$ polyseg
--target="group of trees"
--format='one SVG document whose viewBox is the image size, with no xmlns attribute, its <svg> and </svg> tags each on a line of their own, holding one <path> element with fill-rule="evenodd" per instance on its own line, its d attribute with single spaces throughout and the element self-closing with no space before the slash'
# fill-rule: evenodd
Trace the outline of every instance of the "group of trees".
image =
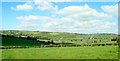
<svg viewBox="0 0 120 61">
<path fill-rule="evenodd" d="M 22 48 L 30 48 L 27 46 L 2 46 L 4 47 L 0 47 L 0 49 L 11 49 Z"/>
<path fill-rule="evenodd" d="M 55 44 L 53 40 L 50 40 L 46 42 L 44 41 L 38 40 L 38 38 L 36 37 L 32 37 L 28 36 L 24 37 L 17 37 L 13 35 L 2 35 L 2 37 L 7 37 L 16 38 L 27 39 L 33 41 L 40 42 L 46 44 Z"/>
<path fill-rule="evenodd" d="M 117 36 L 116 38 L 112 38 L 111 41 L 119 41 L 119 38 Z"/>
</svg>

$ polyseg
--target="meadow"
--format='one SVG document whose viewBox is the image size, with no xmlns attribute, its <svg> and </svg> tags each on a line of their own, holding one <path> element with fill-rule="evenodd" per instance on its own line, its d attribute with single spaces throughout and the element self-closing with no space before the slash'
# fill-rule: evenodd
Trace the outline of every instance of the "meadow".
<svg viewBox="0 0 120 61">
<path fill-rule="evenodd" d="M 81 47 L 52 47 L 46 48 L 48 47 L 44 48 L 33 48 L 17 49 L 3 49 L 2 52 L 2 59 L 118 59 L 118 46 L 92 46 L 86 47 L 88 46 L 83 46 Z"/>
<path fill-rule="evenodd" d="M 48 32 L 30 31 L 26 31 L 8 30 L 4 30 L 4 31 L 0 31 L 1 32 L 2 32 L 1 37 L 2 35 L 2 46 L 0 46 L 0 49 L 2 49 L 2 59 L 118 59 L 118 47 L 119 43 L 118 35 L 116 34 L 103 33 L 99 34 L 81 34 L 75 33 L 57 32 Z"/>
</svg>

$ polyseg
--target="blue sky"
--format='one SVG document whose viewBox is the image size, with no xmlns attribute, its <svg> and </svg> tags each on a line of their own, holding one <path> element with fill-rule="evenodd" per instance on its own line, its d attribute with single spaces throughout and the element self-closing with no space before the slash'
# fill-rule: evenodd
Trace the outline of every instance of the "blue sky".
<svg viewBox="0 0 120 61">
<path fill-rule="evenodd" d="M 118 8 L 116 7 L 118 6 L 117 2 L 51 2 L 43 0 L 35 0 L 34 2 L 29 1 L 23 2 L 2 2 L 2 29 L 7 30 L 36 30 L 43 31 L 60 32 L 67 32 L 84 33 L 116 33 L 118 32 L 118 28 L 117 11 Z"/>
</svg>

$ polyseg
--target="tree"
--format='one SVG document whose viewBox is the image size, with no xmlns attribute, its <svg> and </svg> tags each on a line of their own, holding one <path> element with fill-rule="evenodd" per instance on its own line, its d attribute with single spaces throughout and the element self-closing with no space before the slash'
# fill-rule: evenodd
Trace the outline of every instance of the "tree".
<svg viewBox="0 0 120 61">
<path fill-rule="evenodd" d="M 102 41 L 100 40 L 99 40 L 100 42 Z"/>
<path fill-rule="evenodd" d="M 111 39 L 111 41 L 118 41 L 116 40 L 118 39 L 115 38 Z"/>
<path fill-rule="evenodd" d="M 51 44 L 54 44 L 54 42 L 55 41 L 51 40 Z"/>
<path fill-rule="evenodd" d="M 49 41 L 46 43 L 50 44 L 52 42 Z"/>
<path fill-rule="evenodd" d="M 28 39 L 31 37 L 27 36 Z"/>
<path fill-rule="evenodd" d="M 82 39 L 81 40 L 82 42 Z"/>
</svg>

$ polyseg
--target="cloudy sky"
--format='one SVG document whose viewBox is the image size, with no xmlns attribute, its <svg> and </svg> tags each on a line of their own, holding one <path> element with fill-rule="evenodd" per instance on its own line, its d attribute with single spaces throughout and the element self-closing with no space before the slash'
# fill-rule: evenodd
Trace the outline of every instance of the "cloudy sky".
<svg viewBox="0 0 120 61">
<path fill-rule="evenodd" d="M 58 2 L 46 0 L 35 0 L 35 1 L 17 2 L 3 2 L 2 5 L 2 29 L 7 30 L 33 30 L 57 32 L 68 32 L 85 33 L 117 33 L 118 31 L 118 6 L 117 2 L 66 2 L 63 0 L 62 2 Z"/>
</svg>

